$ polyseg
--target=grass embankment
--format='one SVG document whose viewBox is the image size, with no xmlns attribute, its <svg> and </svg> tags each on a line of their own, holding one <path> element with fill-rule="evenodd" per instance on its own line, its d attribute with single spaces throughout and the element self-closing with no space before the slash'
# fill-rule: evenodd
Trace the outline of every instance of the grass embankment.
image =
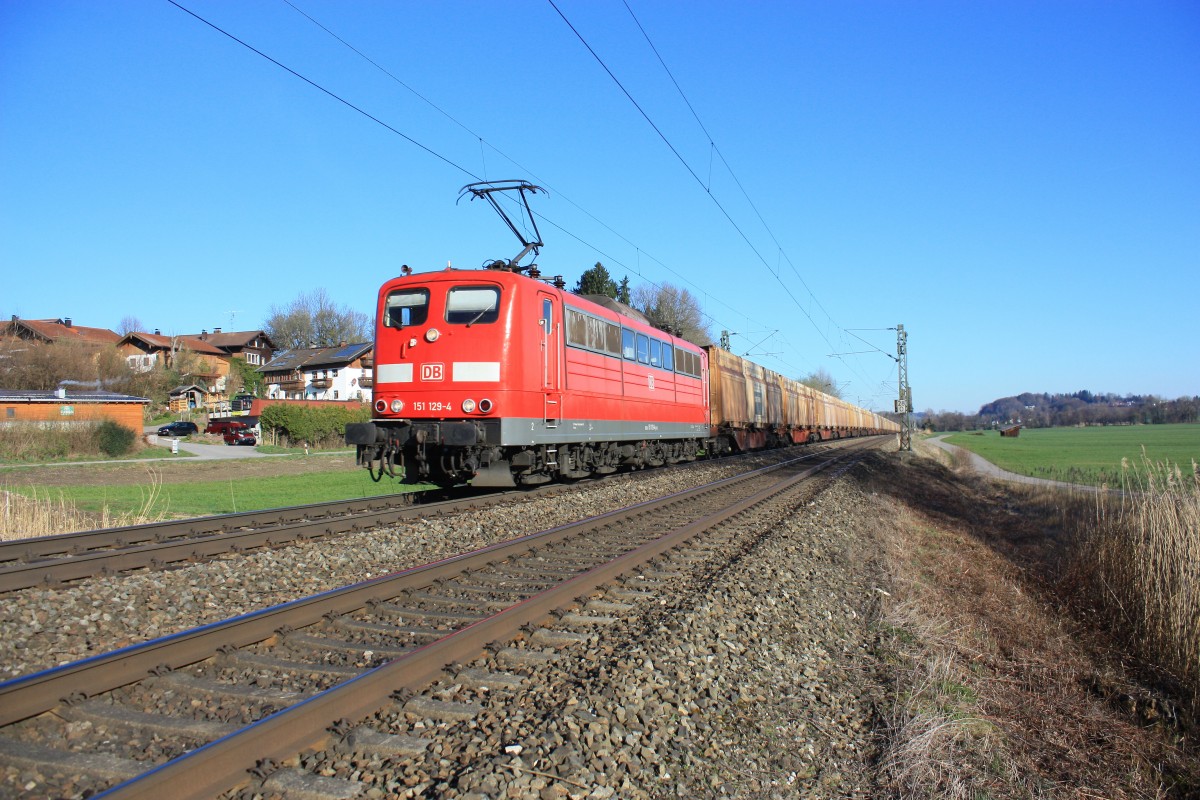
<svg viewBox="0 0 1200 800">
<path fill-rule="evenodd" d="M 228 513 L 406 492 L 414 488 L 386 478 L 379 482 L 371 481 L 365 470 L 353 467 L 353 458 L 336 455 L 297 456 L 272 458 L 135 464 L 78 465 L 66 470 L 9 470 L 0 479 L 0 538 L 9 539 L 53 534 L 98 527 L 138 524 L 166 519 Z"/>
<path fill-rule="evenodd" d="M 396 493 L 398 486 L 394 481 L 374 483 L 367 476 L 364 469 L 351 472 L 332 472 L 260 478 L 245 480 L 234 478 L 223 480 L 161 484 L 150 502 L 145 503 L 145 486 L 102 486 L 46 487 L 49 492 L 60 492 L 81 511 L 97 513 L 106 508 L 114 514 L 141 509 L 145 515 L 154 519 L 201 516 L 297 505 Z"/>
<path fill-rule="evenodd" d="M 1143 453 L 1153 462 L 1166 461 L 1184 466 L 1200 459 L 1200 424 L 1175 424 L 1070 428 L 1023 429 L 1018 437 L 1000 437 L 997 431 L 952 433 L 944 441 L 972 451 L 1005 470 L 1034 477 L 1098 486 L 1120 487 L 1123 476 L 1122 459 L 1140 463 Z"/>
<path fill-rule="evenodd" d="M 877 653 L 885 665 L 893 703 L 880 711 L 885 724 L 880 780 L 896 797 L 1131 797 L 1192 798 L 1200 792 L 1197 732 L 1200 620 L 1196 586 L 1200 584 L 1200 558 L 1197 553 L 1200 493 L 1172 469 L 1169 487 L 1159 468 L 1141 464 L 1137 472 L 1158 488 L 1122 498 L 1007 484 L 940 467 L 928 458 L 914 458 L 905 469 L 876 471 L 870 488 L 895 509 L 877 528 L 893 580 L 883 600 Z"/>
</svg>

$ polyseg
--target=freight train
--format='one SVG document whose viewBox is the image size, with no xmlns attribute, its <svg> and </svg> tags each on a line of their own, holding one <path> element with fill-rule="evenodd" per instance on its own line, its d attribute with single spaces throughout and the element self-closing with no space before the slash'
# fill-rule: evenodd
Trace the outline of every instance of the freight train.
<svg viewBox="0 0 1200 800">
<path fill-rule="evenodd" d="M 499 260 L 483 270 L 454 269 L 418 274 L 409 271 L 383 284 L 377 298 L 372 422 L 347 424 L 346 443 L 357 446 L 358 462 L 378 481 L 384 474 L 404 481 L 513 487 L 612 473 L 616 470 L 685 462 L 705 456 L 848 437 L 899 432 L 895 422 L 789 379 L 715 346 L 701 347 L 655 327 L 634 310 L 606 298 L 582 297 L 565 290 L 562 280 L 547 282 Z"/>
</svg>

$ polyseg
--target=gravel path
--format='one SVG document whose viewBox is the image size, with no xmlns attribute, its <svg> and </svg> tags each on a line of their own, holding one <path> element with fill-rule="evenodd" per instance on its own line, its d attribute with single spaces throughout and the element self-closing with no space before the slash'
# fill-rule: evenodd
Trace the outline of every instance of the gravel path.
<svg viewBox="0 0 1200 800">
<path fill-rule="evenodd" d="M 971 469 L 989 478 L 1030 485 L 1044 486 L 1092 492 L 1101 491 L 1098 487 L 1090 486 L 1028 476 L 1004 470 L 981 456 L 965 448 L 945 442 L 940 436 L 928 439 L 929 443 L 948 453 L 966 458 Z"/>
</svg>

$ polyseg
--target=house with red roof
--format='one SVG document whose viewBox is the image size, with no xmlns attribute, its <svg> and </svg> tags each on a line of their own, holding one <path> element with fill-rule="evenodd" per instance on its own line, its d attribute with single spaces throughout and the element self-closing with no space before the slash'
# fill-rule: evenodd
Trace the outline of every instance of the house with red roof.
<svg viewBox="0 0 1200 800">
<path fill-rule="evenodd" d="M 116 345 L 121 339 L 121 335 L 108 329 L 75 325 L 70 317 L 55 319 L 44 319 L 38 320 L 22 319 L 13 314 L 10 322 L 6 323 L 0 335 L 39 344 L 46 344 L 60 342 L 75 342 L 98 347 L 106 345 Z"/>
</svg>

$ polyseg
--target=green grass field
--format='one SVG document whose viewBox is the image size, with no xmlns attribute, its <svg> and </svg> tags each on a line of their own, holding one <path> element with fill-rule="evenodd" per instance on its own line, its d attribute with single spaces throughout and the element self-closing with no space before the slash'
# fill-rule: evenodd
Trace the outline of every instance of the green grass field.
<svg viewBox="0 0 1200 800">
<path fill-rule="evenodd" d="M 1042 478 L 1094 485 L 1120 486 L 1122 481 L 1122 459 L 1140 472 L 1143 454 L 1153 462 L 1168 461 L 1179 466 L 1187 474 L 1191 474 L 1193 461 L 1200 462 L 1200 424 L 1176 424 L 1069 428 L 1022 429 L 1018 438 L 1002 438 L 997 431 L 954 433 L 944 438 L 946 442 L 971 450 L 1000 467 L 1015 473 Z"/>
<path fill-rule="evenodd" d="M 308 504 L 336 500 L 401 493 L 425 487 L 407 485 L 388 478 L 376 483 L 368 478 L 365 470 L 344 470 L 305 474 L 209 481 L 164 482 L 156 486 L 143 481 L 138 484 L 50 486 L 41 486 L 36 488 L 12 487 L 23 494 L 72 503 L 80 512 L 99 512 L 105 509 L 113 515 L 136 514 L 155 519 L 201 516 Z"/>
</svg>

